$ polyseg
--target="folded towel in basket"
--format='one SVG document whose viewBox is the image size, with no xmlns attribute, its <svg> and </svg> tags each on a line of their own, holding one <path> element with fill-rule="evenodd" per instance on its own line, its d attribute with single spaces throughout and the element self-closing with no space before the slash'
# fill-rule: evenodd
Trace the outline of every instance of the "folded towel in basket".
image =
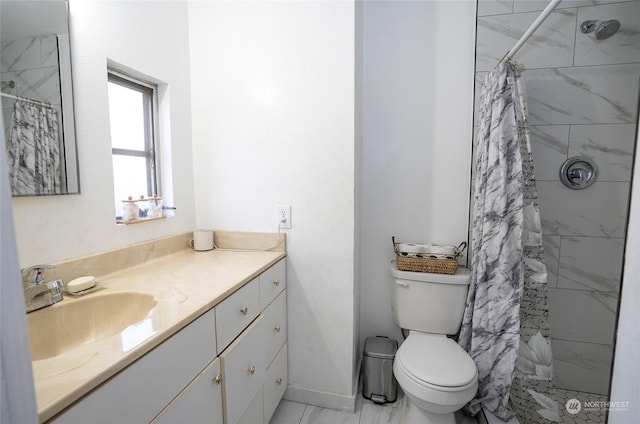
<svg viewBox="0 0 640 424">
<path fill-rule="evenodd" d="M 398 243 L 398 254 L 405 257 L 439 259 L 456 259 L 457 249 L 453 246 L 441 246 L 428 244 Z"/>
<path fill-rule="evenodd" d="M 398 249 L 401 252 L 418 254 L 420 253 L 425 254 L 430 252 L 431 245 L 427 244 L 402 243 L 399 242 Z"/>
</svg>

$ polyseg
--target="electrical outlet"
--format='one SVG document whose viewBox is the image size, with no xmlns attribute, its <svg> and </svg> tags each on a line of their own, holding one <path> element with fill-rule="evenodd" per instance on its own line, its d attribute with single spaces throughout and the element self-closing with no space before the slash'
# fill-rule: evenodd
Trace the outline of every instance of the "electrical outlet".
<svg viewBox="0 0 640 424">
<path fill-rule="evenodd" d="M 277 204 L 277 221 L 280 228 L 285 229 L 291 229 L 291 205 L 287 204 Z"/>
</svg>

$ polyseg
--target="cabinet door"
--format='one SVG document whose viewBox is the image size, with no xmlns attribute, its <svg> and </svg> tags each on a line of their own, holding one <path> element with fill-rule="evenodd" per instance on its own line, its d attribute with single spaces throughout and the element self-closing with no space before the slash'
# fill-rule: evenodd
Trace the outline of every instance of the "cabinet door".
<svg viewBox="0 0 640 424">
<path fill-rule="evenodd" d="M 254 396 L 261 387 L 265 377 L 267 365 L 264 351 L 265 331 L 263 316 L 261 314 L 220 356 L 222 360 L 223 380 L 223 399 L 225 407 L 225 424 L 236 424 L 249 405 Z"/>
<path fill-rule="evenodd" d="M 57 424 L 103 424 L 148 422 L 156 416 L 215 356 L 214 314 L 212 309 L 200 317 L 77 402 L 51 420 Z"/>
<path fill-rule="evenodd" d="M 223 424 L 222 394 L 220 360 L 216 358 L 151 422 L 155 424 L 198 423 Z"/>
<path fill-rule="evenodd" d="M 267 359 L 267 363 L 270 364 L 285 342 L 287 337 L 286 304 L 286 296 L 287 292 L 285 289 L 267 308 L 263 313 L 266 324 L 266 337 L 265 352 Z"/>
<path fill-rule="evenodd" d="M 240 418 L 237 424 L 263 424 L 263 397 L 262 388 L 260 388 L 247 408 Z"/>
<path fill-rule="evenodd" d="M 286 263 L 285 259 L 283 259 L 262 273 L 259 278 L 260 282 L 260 308 L 263 309 L 280 293 L 286 288 Z"/>
<path fill-rule="evenodd" d="M 288 381 L 287 356 L 287 344 L 285 344 L 267 370 L 267 375 L 263 386 L 264 400 L 264 422 L 268 423 L 276 409 L 287 387 Z"/>
<path fill-rule="evenodd" d="M 216 333 L 218 354 L 224 350 L 258 315 L 260 311 L 259 304 L 259 279 L 256 278 L 241 288 L 215 307 L 216 323 Z"/>
</svg>

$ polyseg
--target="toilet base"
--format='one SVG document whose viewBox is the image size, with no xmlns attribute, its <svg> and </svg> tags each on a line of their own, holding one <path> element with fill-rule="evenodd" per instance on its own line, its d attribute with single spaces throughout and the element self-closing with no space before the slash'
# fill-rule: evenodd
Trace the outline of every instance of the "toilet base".
<svg viewBox="0 0 640 424">
<path fill-rule="evenodd" d="M 406 396 L 405 396 L 402 409 L 400 424 L 455 424 L 455 416 L 453 412 L 444 414 L 435 414 L 419 407 Z"/>
</svg>

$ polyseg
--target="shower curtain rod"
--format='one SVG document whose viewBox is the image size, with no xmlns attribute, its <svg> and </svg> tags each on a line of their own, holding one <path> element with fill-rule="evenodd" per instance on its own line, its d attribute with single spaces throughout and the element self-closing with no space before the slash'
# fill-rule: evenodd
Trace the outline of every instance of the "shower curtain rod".
<svg viewBox="0 0 640 424">
<path fill-rule="evenodd" d="M 55 108 L 52 104 L 33 99 L 28 98 L 24 97 L 20 97 L 13 95 L 5 93 L 0 93 L 0 96 L 9 98 L 17 100 L 20 100 L 32 103 L 51 108 Z"/>
<path fill-rule="evenodd" d="M 511 59 L 526 42 L 537 29 L 544 21 L 548 16 L 557 6 L 561 0 L 551 0 L 546 7 L 522 36 L 510 50 L 506 52 L 502 59 L 498 63 L 499 66 L 502 63 Z"/>
</svg>

